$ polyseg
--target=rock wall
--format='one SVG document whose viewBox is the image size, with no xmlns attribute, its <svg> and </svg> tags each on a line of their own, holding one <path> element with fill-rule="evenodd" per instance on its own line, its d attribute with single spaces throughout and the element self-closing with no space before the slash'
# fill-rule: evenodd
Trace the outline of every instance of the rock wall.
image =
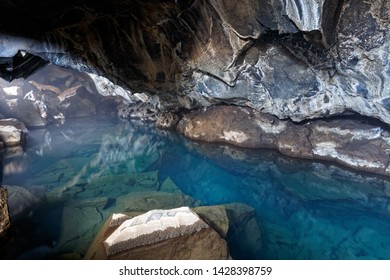
<svg viewBox="0 0 390 280">
<path fill-rule="evenodd" d="M 10 227 L 10 219 L 8 210 L 7 197 L 7 190 L 0 186 L 0 238 L 4 236 Z"/>
<path fill-rule="evenodd" d="M 5 19 L 0 29 L 0 55 L 4 73 L 14 61 L 8 60 L 22 50 L 39 56 L 56 64 L 98 74 L 108 78 L 113 82 L 133 91 L 157 96 L 159 109 L 192 108 L 219 103 L 245 105 L 282 118 L 290 118 L 295 121 L 340 114 L 351 111 L 390 123 L 389 87 L 390 79 L 389 54 L 390 50 L 389 19 L 390 3 L 386 0 L 373 1 L 353 0 L 323 0 L 319 1 L 289 0 L 233 1 L 229 0 L 141 1 L 57 1 L 55 6 L 46 0 L 17 1 L 2 1 L 0 16 Z"/>
<path fill-rule="evenodd" d="M 389 154 L 390 148 L 390 131 L 388 127 L 384 127 L 377 123 L 371 123 L 366 120 L 350 118 L 338 118 L 297 124 L 289 120 L 280 120 L 276 117 L 258 112 L 250 108 L 231 106 L 215 106 L 185 114 L 178 126 L 178 131 L 191 139 L 209 142 L 225 143 L 248 148 L 260 148 L 275 149 L 286 155 L 293 157 L 334 161 L 345 166 L 356 169 L 390 176 Z"/>
</svg>

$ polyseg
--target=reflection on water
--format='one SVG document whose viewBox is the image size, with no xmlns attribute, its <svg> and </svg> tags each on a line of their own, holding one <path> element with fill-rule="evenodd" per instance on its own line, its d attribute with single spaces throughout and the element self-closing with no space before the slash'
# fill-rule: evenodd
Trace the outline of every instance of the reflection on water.
<svg viewBox="0 0 390 280">
<path fill-rule="evenodd" d="M 6 248 L 3 258 L 81 258 L 104 221 L 114 212 L 127 211 L 145 211 L 149 209 L 234 203 L 235 207 L 245 208 L 244 203 L 254 208 L 256 220 L 243 217 L 234 217 L 242 223 L 246 223 L 246 231 L 241 224 L 227 236 L 233 258 L 284 259 L 390 259 L 390 184 L 387 179 L 376 176 L 361 174 L 323 163 L 291 159 L 270 151 L 259 151 L 234 148 L 230 146 L 192 142 L 169 132 L 158 131 L 144 124 L 130 123 L 119 123 L 115 121 L 79 119 L 67 122 L 65 126 L 32 131 L 27 150 L 24 154 L 3 160 L 4 172 L 3 184 L 7 184 L 10 194 L 10 208 L 14 224 L 15 238 Z M 261 242 L 253 241 L 259 229 L 259 224 L 261 229 Z"/>
</svg>

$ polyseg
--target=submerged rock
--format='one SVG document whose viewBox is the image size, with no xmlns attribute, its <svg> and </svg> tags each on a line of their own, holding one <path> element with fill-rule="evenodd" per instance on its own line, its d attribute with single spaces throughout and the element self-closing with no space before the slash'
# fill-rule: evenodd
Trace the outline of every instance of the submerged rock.
<svg viewBox="0 0 390 280">
<path fill-rule="evenodd" d="M 113 229 L 109 227 L 110 221 L 108 222 L 90 248 L 86 256 L 87 259 L 227 259 L 229 255 L 226 243 L 216 232 L 197 215 L 187 207 L 165 210 L 153 210 L 125 221 L 118 227 Z"/>
<path fill-rule="evenodd" d="M 364 120 L 343 118 L 301 123 L 295 123 L 289 120 L 281 120 L 273 116 L 261 113 L 249 108 L 232 106 L 217 106 L 195 111 L 185 115 L 178 125 L 178 131 L 195 140 L 226 143 L 248 148 L 269 148 L 278 150 L 282 153 L 293 157 L 330 160 L 355 169 L 386 175 L 390 175 L 389 158 L 388 151 L 390 151 L 390 131 L 386 128 L 379 125 L 369 123 Z"/>
<path fill-rule="evenodd" d="M 8 203 L 10 216 L 14 218 L 17 217 L 24 212 L 30 210 L 40 202 L 43 198 L 43 190 L 39 189 L 29 189 L 24 187 L 16 186 L 4 185 L 8 192 Z"/>
</svg>

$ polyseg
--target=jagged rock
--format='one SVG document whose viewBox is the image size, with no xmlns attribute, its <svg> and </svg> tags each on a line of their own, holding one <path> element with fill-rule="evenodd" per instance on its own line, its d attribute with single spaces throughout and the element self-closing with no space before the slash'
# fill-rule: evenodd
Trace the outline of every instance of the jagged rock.
<svg viewBox="0 0 390 280">
<path fill-rule="evenodd" d="M 28 4 L 24 1 L 2 1 L 1 10 L 8 20 L 0 29 L 5 35 L 1 35 L 0 57 L 4 57 L 4 70 L 12 64 L 8 59 L 20 54 L 19 50 L 26 50 L 56 64 L 94 73 L 107 78 L 115 84 L 126 87 L 137 93 L 143 92 L 149 97 L 158 96 L 157 108 L 172 109 L 179 107 L 192 108 L 224 102 L 237 105 L 246 105 L 282 118 L 290 118 L 296 121 L 339 114 L 349 110 L 390 123 L 390 115 L 388 107 L 389 69 L 389 15 L 390 5 L 387 0 L 370 2 L 359 0 L 342 1 L 338 0 L 313 2 L 302 0 L 270 0 L 237 2 L 228 0 L 164 1 L 119 1 L 108 5 L 84 0 L 72 5 L 63 0 L 56 3 L 62 8 L 48 7 L 47 1 L 36 1 Z M 19 13 L 35 15 L 25 19 L 27 24 L 20 20 Z M 127 91 L 119 94 L 126 98 L 130 96 Z M 25 34 L 35 34 L 26 38 Z"/>
<path fill-rule="evenodd" d="M 166 210 L 153 210 L 125 221 L 119 227 L 109 228 L 110 221 L 107 222 L 93 243 L 86 255 L 86 259 L 227 259 L 229 255 L 226 243 L 215 231 L 187 207 Z"/>
<path fill-rule="evenodd" d="M 8 209 L 8 205 L 7 200 L 8 202 L 8 197 L 7 190 L 4 188 L 0 186 L 0 238 L 4 236 L 9 228 L 10 228 L 10 219 Z"/>
<path fill-rule="evenodd" d="M 9 147 L 23 145 L 25 142 L 26 138 L 28 134 L 28 130 L 27 129 L 23 123 L 15 119 L 1 119 L 0 122 L 0 140 L 4 143 L 6 147 Z"/>
<path fill-rule="evenodd" d="M 156 127 L 164 129 L 176 129 L 178 122 L 179 124 L 180 118 L 177 114 L 176 114 L 172 112 L 168 112 L 166 113 L 161 113 L 157 116 L 156 123 Z"/>
<path fill-rule="evenodd" d="M 210 142 L 222 142 L 249 148 L 268 148 L 277 149 L 282 153 L 293 157 L 330 160 L 352 168 L 381 174 L 390 175 L 389 158 L 388 154 L 382 151 L 390 151 L 390 144 L 388 136 L 390 132 L 379 124 L 370 124 L 363 120 L 351 119 L 335 119 L 299 124 L 279 119 L 273 116 L 263 114 L 249 108 L 224 106 L 218 106 L 211 108 L 203 109 L 185 115 L 178 126 L 178 131 L 190 138 Z"/>
</svg>

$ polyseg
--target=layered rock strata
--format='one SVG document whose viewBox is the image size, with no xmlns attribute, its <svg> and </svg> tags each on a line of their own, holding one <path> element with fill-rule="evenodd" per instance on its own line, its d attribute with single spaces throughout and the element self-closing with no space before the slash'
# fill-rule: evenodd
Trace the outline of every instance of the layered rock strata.
<svg viewBox="0 0 390 280">
<path fill-rule="evenodd" d="M 297 123 L 287 120 L 281 120 L 273 116 L 258 112 L 250 108 L 229 106 L 216 106 L 192 112 L 185 115 L 178 125 L 178 131 L 191 139 L 212 142 L 228 143 L 242 147 L 275 149 L 286 155 L 302 158 L 330 160 L 351 168 L 372 172 L 385 175 L 390 175 L 389 159 L 390 145 L 390 131 L 385 127 L 368 123 L 364 120 L 348 119 L 332 119 L 301 123 Z"/>
</svg>

